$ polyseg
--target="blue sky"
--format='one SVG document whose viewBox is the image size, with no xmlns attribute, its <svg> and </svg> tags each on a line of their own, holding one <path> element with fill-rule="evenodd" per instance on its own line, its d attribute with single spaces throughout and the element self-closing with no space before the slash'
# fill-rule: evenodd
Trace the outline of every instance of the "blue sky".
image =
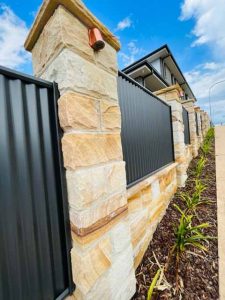
<svg viewBox="0 0 225 300">
<path fill-rule="evenodd" d="M 121 68 L 166 43 L 168 44 L 198 99 L 200 104 L 204 109 L 208 110 L 208 91 L 210 86 L 215 82 L 225 79 L 225 20 L 224 16 L 225 6 L 225 0 L 219 0 L 215 1 L 209 0 L 175 0 L 171 1 L 159 0 L 128 1 L 126 0 L 121 1 L 116 0 L 112 1 L 106 0 L 97 1 L 85 0 L 87 7 L 119 38 L 122 45 L 121 51 L 118 55 L 119 65 Z M 27 1 L 10 0 L 2 2 L 0 12 L 0 64 L 15 69 L 32 74 L 31 56 L 23 50 L 23 43 L 37 11 L 42 1 L 38 0 Z M 213 113 L 213 119 L 216 123 L 221 122 L 225 122 L 225 83 L 215 87 L 212 91 Z"/>
</svg>

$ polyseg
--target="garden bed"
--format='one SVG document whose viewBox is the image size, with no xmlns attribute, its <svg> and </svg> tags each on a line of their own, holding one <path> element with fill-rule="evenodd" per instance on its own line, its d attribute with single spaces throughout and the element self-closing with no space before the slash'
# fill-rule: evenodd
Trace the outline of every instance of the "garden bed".
<svg viewBox="0 0 225 300">
<path fill-rule="evenodd" d="M 180 257 L 178 268 L 176 266 L 176 257 L 171 259 L 166 271 L 166 267 L 168 262 L 168 255 L 175 242 L 174 228 L 179 224 L 180 214 L 173 204 L 177 204 L 184 210 L 184 203 L 180 198 L 181 193 L 191 193 L 194 188 L 196 176 L 195 169 L 202 153 L 200 153 L 199 157 L 195 158 L 190 165 L 188 172 L 188 177 L 185 188 L 180 188 L 177 192 L 170 204 L 164 217 L 159 225 L 147 250 L 141 264 L 136 271 L 137 285 L 137 289 L 136 293 L 132 299 L 147 299 L 147 294 L 150 286 L 158 269 L 163 266 L 163 279 L 160 286 L 161 290 L 154 288 L 154 293 L 151 299 L 169 299 L 178 300 L 182 299 L 189 300 L 205 299 L 212 300 L 219 298 L 218 277 L 218 250 L 217 239 L 211 239 L 205 242 L 204 245 L 208 251 L 204 251 L 192 246 L 187 247 Z M 202 230 L 206 236 L 217 237 L 217 214 L 216 191 L 215 158 L 214 139 L 210 151 L 206 156 L 207 161 L 200 177 L 201 181 L 206 185 L 206 189 L 202 192 L 202 198 L 206 199 L 210 202 L 198 206 L 195 217 L 193 219 L 193 226 L 203 223 L 208 222 L 211 226 Z"/>
</svg>

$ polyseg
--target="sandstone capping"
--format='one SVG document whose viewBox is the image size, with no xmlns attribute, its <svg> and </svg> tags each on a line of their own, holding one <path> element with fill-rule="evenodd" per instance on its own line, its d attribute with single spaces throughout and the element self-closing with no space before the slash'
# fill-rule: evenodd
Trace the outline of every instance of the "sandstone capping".
<svg viewBox="0 0 225 300">
<path fill-rule="evenodd" d="M 120 45 L 116 37 L 96 18 L 85 6 L 81 1 L 77 0 L 45 0 L 42 5 L 34 22 L 27 38 L 24 46 L 27 51 L 32 51 L 32 50 L 42 31 L 48 21 L 55 11 L 59 5 L 63 6 L 69 11 L 85 25 L 89 28 L 98 27 L 102 34 L 104 38 L 114 49 L 118 51 L 120 49 Z"/>
</svg>

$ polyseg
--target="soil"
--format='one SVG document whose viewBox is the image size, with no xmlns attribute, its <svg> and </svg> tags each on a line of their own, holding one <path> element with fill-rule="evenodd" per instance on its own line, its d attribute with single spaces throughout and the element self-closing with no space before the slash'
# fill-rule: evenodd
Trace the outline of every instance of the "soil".
<svg viewBox="0 0 225 300">
<path fill-rule="evenodd" d="M 218 276 L 218 248 L 217 239 L 213 239 L 203 245 L 209 248 L 207 252 L 198 249 L 191 246 L 183 253 L 180 259 L 178 271 L 178 277 L 179 289 L 177 289 L 176 280 L 176 266 L 175 258 L 172 258 L 168 268 L 164 273 L 164 282 L 167 286 L 162 287 L 162 291 L 156 290 L 152 299 L 195 300 L 210 300 L 219 299 Z M 195 181 L 195 176 L 194 172 L 196 164 L 201 154 L 200 155 L 192 161 L 188 170 L 188 178 L 185 187 L 178 190 L 170 204 L 164 217 L 158 226 L 151 242 L 140 265 L 136 270 L 137 288 L 136 293 L 132 299 L 139 300 L 143 300 L 147 299 L 147 292 L 154 276 L 159 268 L 156 261 L 163 267 L 168 260 L 168 254 L 174 243 L 174 228 L 178 225 L 179 221 L 180 215 L 173 205 L 175 203 L 184 208 L 184 204 L 180 198 L 180 192 L 192 192 Z M 207 162 L 201 177 L 202 181 L 207 185 L 207 189 L 203 193 L 202 197 L 210 201 L 210 203 L 199 206 L 197 210 L 197 215 L 193 220 L 194 225 L 207 222 L 212 226 L 204 230 L 204 233 L 213 237 L 217 237 L 217 214 L 216 191 L 215 158 L 215 149 L 213 141 L 213 146 L 210 152 L 207 156 Z"/>
</svg>

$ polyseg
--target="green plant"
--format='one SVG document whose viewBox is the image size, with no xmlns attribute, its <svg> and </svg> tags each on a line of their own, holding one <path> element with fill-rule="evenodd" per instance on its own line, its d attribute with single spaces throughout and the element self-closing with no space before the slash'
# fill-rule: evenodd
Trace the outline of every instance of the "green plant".
<svg viewBox="0 0 225 300">
<path fill-rule="evenodd" d="M 191 196 L 187 193 L 181 193 L 181 198 L 185 203 L 187 207 L 188 210 L 186 211 L 190 212 L 191 210 L 195 210 L 197 206 L 198 206 L 204 203 L 208 203 L 207 201 L 201 200 L 201 196 L 203 191 L 206 189 L 206 185 L 205 185 L 198 179 L 196 179 L 195 182 L 195 187 L 194 191 Z"/>
<path fill-rule="evenodd" d="M 178 205 L 174 204 L 174 206 L 181 214 L 181 215 L 178 227 L 175 230 L 175 243 L 172 249 L 172 252 L 176 252 L 177 258 L 179 257 L 181 253 L 185 251 L 188 246 L 193 246 L 205 251 L 207 251 L 207 249 L 201 243 L 207 240 L 212 238 L 203 234 L 202 231 L 203 228 L 207 228 L 210 226 L 209 223 L 203 223 L 196 226 L 192 226 L 192 221 L 193 215 L 189 215 L 185 213 L 187 212 L 182 210 L 181 209 Z"/>
<path fill-rule="evenodd" d="M 152 296 L 153 292 L 158 280 L 161 273 L 161 269 L 158 269 L 154 277 L 148 290 L 147 296 L 147 300 L 151 300 L 152 298 Z"/>
<path fill-rule="evenodd" d="M 189 215 L 186 210 L 183 211 L 178 205 L 174 204 L 174 207 L 179 211 L 181 215 L 178 226 L 174 230 L 175 238 L 175 242 L 169 253 L 166 269 L 168 268 L 169 262 L 173 254 L 177 255 L 176 256 L 176 291 L 178 288 L 178 277 L 179 279 L 178 273 L 180 257 L 183 252 L 190 246 L 201 249 L 202 250 L 207 251 L 207 249 L 203 244 L 203 242 L 207 241 L 207 240 L 212 238 L 212 237 L 204 235 L 202 231 L 202 229 L 207 228 L 210 226 L 208 223 L 203 223 L 196 226 L 192 226 L 192 221 L 193 215 Z"/>
<path fill-rule="evenodd" d="M 196 167 L 195 172 L 196 177 L 199 178 L 201 175 L 206 163 L 206 158 L 204 156 L 200 156 L 202 157 L 198 160 Z"/>
<path fill-rule="evenodd" d="M 202 148 L 203 153 L 205 156 L 210 152 L 211 148 L 212 141 L 214 137 L 214 128 L 210 128 L 206 135 L 205 140 L 204 138 L 204 142 L 201 148 Z"/>
<path fill-rule="evenodd" d="M 208 131 L 205 138 L 207 140 L 212 140 L 214 137 L 214 129 L 212 126 Z"/>
<path fill-rule="evenodd" d="M 202 150 L 205 156 L 210 152 L 211 148 L 211 142 L 209 141 L 205 141 L 202 146 Z"/>
</svg>

